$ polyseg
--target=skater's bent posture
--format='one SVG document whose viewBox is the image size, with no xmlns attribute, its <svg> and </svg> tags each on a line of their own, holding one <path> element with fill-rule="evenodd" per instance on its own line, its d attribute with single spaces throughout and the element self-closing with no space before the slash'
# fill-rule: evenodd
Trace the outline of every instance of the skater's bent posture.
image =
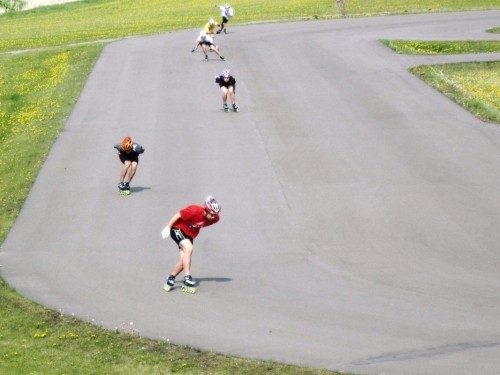
<svg viewBox="0 0 500 375">
<path fill-rule="evenodd" d="M 214 38 L 216 33 L 216 29 L 218 25 L 212 17 L 205 25 L 203 29 L 206 33 L 209 36 L 213 38 Z"/>
<path fill-rule="evenodd" d="M 219 49 L 217 45 L 213 43 L 213 38 L 208 35 L 207 34 L 205 30 L 201 30 L 199 35 L 196 41 L 197 45 L 193 48 L 191 52 L 195 52 L 197 50 L 198 46 L 201 46 L 203 51 L 205 55 L 205 61 L 208 61 L 208 50 L 212 50 L 213 51 L 218 55 L 221 60 L 225 60 L 224 56 L 221 55 Z"/>
<path fill-rule="evenodd" d="M 223 30 L 225 34 L 226 32 L 226 28 L 225 26 L 228 22 L 230 18 L 234 15 L 234 11 L 232 7 L 228 4 L 219 7 L 216 3 L 214 8 L 219 8 L 221 12 L 222 22 L 221 21 L 221 26 L 219 30 L 217 30 L 217 34 L 220 34 Z"/>
<path fill-rule="evenodd" d="M 182 209 L 173 216 L 161 233 L 164 239 L 169 236 L 175 241 L 179 248 L 179 259 L 165 283 L 164 288 L 167 292 L 171 289 L 175 282 L 175 277 L 184 271 L 184 285 L 188 287 L 194 287 L 196 283 L 192 278 L 191 273 L 191 262 L 194 238 L 197 237 L 201 228 L 217 223 L 220 219 L 219 215 L 221 208 L 217 200 L 213 196 L 208 196 L 205 202 L 204 206 L 196 205 L 190 205 Z"/>
<path fill-rule="evenodd" d="M 231 75 L 229 70 L 224 70 L 223 74 L 219 76 L 215 76 L 215 81 L 219 86 L 221 90 L 222 94 L 223 109 L 228 110 L 229 108 L 227 104 L 227 98 L 229 93 L 230 100 L 234 111 L 238 111 L 238 106 L 236 105 L 235 98 L 235 92 L 236 82 L 235 78 Z"/>
<path fill-rule="evenodd" d="M 145 151 L 143 147 L 136 143 L 132 141 L 131 137 L 128 136 L 123 139 L 121 143 L 114 146 L 114 148 L 118 150 L 118 156 L 123 165 L 119 175 L 120 180 L 118 188 L 121 193 L 130 194 L 130 183 L 136 173 L 139 160 L 139 155 Z"/>
</svg>

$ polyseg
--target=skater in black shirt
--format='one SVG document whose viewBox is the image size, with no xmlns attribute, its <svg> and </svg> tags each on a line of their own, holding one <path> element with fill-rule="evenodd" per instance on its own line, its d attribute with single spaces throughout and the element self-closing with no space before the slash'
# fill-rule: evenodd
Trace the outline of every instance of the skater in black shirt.
<svg viewBox="0 0 500 375">
<path fill-rule="evenodd" d="M 119 193 L 125 195 L 130 195 L 130 183 L 135 175 L 137 168 L 139 160 L 139 155 L 145 151 L 143 147 L 136 143 L 132 141 L 131 137 L 128 136 L 123 139 L 121 143 L 114 146 L 114 148 L 118 150 L 118 156 L 123 165 L 123 166 L 120 172 L 120 181 L 118 187 Z"/>
<path fill-rule="evenodd" d="M 235 101 L 235 92 L 236 82 L 235 78 L 231 75 L 229 70 L 224 70 L 223 74 L 219 76 L 215 76 L 215 81 L 219 86 L 221 90 L 222 94 L 223 108 L 225 111 L 229 111 L 229 108 L 227 104 L 227 98 L 229 93 L 230 100 L 233 108 L 233 111 L 238 112 L 238 107 Z"/>
</svg>

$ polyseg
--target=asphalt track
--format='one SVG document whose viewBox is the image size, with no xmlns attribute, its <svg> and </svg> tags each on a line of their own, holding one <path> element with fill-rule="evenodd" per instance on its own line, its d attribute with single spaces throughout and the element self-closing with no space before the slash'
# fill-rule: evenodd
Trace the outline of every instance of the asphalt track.
<svg viewBox="0 0 500 375">
<path fill-rule="evenodd" d="M 381 38 L 432 39 L 500 39 L 484 30 L 499 25 L 500 11 L 402 16 L 230 27 L 230 33 L 215 38 L 228 60 L 203 62 L 202 53 L 189 53 L 197 34 L 194 30 L 115 42 L 106 47 L 38 177 L 18 219 L 1 249 L 2 276 L 20 293 L 43 304 L 103 326 L 224 353 L 367 374 L 493 374 L 500 369 L 500 127 L 480 121 L 406 71 L 410 65 L 443 61 L 500 60 L 500 55 L 412 57 L 396 55 L 377 41 Z M 204 230 L 195 243 L 193 275 L 199 282 L 198 294 L 166 293 L 161 288 L 178 255 L 173 241 L 160 239 L 160 231 L 175 211 L 191 203 L 201 203 L 207 194 L 214 194 L 223 205 L 221 223 Z M 130 198 L 115 193 L 120 165 L 113 146 L 128 134 L 145 147 Z M 221 112 L 219 91 L 212 78 L 228 67 L 237 79 L 239 114 Z"/>
</svg>

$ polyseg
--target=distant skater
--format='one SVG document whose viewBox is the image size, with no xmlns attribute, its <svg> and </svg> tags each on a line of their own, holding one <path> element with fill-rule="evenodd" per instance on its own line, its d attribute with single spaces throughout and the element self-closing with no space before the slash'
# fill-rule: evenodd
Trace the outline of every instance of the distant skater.
<svg viewBox="0 0 500 375">
<path fill-rule="evenodd" d="M 200 32 L 200 33 L 197 39 L 197 44 L 192 50 L 193 53 L 197 50 L 198 46 L 201 46 L 201 42 L 203 41 L 212 43 L 212 45 L 214 44 L 214 40 L 216 31 L 216 29 L 218 25 L 213 18 L 208 21 Z M 211 38 L 206 38 L 209 37 Z"/>
<path fill-rule="evenodd" d="M 136 173 L 139 161 L 139 155 L 144 153 L 145 149 L 140 145 L 135 142 L 128 136 L 123 139 L 121 143 L 114 146 L 114 148 L 118 150 L 118 156 L 123 165 L 123 166 L 120 172 L 118 188 L 119 193 L 123 195 L 130 195 L 130 183 L 134 177 Z"/>
<path fill-rule="evenodd" d="M 164 289 L 169 292 L 174 285 L 176 276 L 184 271 L 184 286 L 187 287 L 189 292 L 194 292 L 194 288 L 196 284 L 191 275 L 191 263 L 194 239 L 198 236 L 201 228 L 216 224 L 220 219 L 220 215 L 221 208 L 219 203 L 213 196 L 207 196 L 204 206 L 198 205 L 190 205 L 182 209 L 173 216 L 161 233 L 164 239 L 169 236 L 175 241 L 179 248 L 179 258 L 167 280 L 164 285 Z"/>
<path fill-rule="evenodd" d="M 198 46 L 201 46 L 204 54 L 205 56 L 205 61 L 208 61 L 208 51 L 211 50 L 215 52 L 219 57 L 221 60 L 225 60 L 224 56 L 221 55 L 219 49 L 217 45 L 213 43 L 213 38 L 208 35 L 207 34 L 205 30 L 201 30 L 198 37 L 196 41 L 197 45 L 193 48 L 191 52 L 195 52 L 197 50 Z"/>
<path fill-rule="evenodd" d="M 220 34 L 223 30 L 225 34 L 226 32 L 226 25 L 229 21 L 230 18 L 234 15 L 234 11 L 232 7 L 228 4 L 222 5 L 224 6 L 219 6 L 215 3 L 215 7 L 220 9 L 221 13 L 222 22 L 219 30 L 217 30 L 217 34 Z"/>
<path fill-rule="evenodd" d="M 213 38 L 215 38 L 216 30 L 218 25 L 212 17 L 205 25 L 203 30 L 205 30 L 206 34 L 209 36 Z"/>
</svg>

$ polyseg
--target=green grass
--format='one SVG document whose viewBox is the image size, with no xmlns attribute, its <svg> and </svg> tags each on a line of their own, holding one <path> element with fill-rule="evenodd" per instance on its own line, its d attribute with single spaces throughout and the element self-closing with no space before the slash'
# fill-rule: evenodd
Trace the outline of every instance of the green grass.
<svg viewBox="0 0 500 375">
<path fill-rule="evenodd" d="M 479 118 L 489 122 L 500 123 L 500 62 L 475 62 L 471 63 L 448 64 L 412 67 L 410 71 L 441 92 L 468 110 Z"/>
<path fill-rule="evenodd" d="M 22 12 L 13 12 L 0 16 L 0 52 L 39 49 L 19 54 L 0 53 L 0 139 L 2 150 L 0 157 L 0 244 L 5 239 L 51 146 L 61 130 L 106 40 L 128 36 L 155 34 L 181 29 L 199 27 L 210 17 L 219 16 L 211 4 L 201 0 L 166 0 L 84 0 L 79 2 Z M 268 362 L 237 359 L 137 337 L 129 333 L 108 331 L 46 309 L 21 297 L 0 280 L 0 374 L 166 374 L 170 373 L 253 374 L 325 374 L 333 372 L 307 369 Z M 307 20 L 336 18 L 342 16 L 334 0 L 236 0 L 231 2 L 237 12 L 231 24 L 259 22 L 270 20 Z M 348 0 L 345 16 L 353 16 L 475 9 L 500 9 L 500 0 L 426 0 L 416 1 Z M 455 67 L 429 67 L 427 72 L 412 70 L 423 78 L 439 82 L 440 75 L 453 85 L 436 84 L 437 88 L 448 93 L 461 87 L 465 75 L 476 77 L 484 92 L 498 90 L 498 64 L 463 65 L 464 70 L 457 71 Z M 471 90 L 471 106 L 491 106 L 487 97 Z M 94 43 L 70 46 L 82 42 Z"/>
<path fill-rule="evenodd" d="M 173 0 L 142 0 L 138 1 L 122 0 L 87 0 L 46 8 L 39 8 L 25 12 L 8 13 L 0 23 L 0 51 L 20 50 L 41 47 L 62 45 L 107 39 L 122 38 L 128 36 L 153 34 L 182 29 L 200 27 L 211 17 L 219 18 L 219 11 L 213 7 L 213 3 L 196 0 L 183 0 L 182 4 Z M 318 0 L 260 0 L 248 1 L 232 2 L 236 13 L 230 24 L 254 22 L 270 19 L 305 19 L 334 17 L 332 1 Z"/>
<path fill-rule="evenodd" d="M 418 54 L 427 55 L 450 54 L 486 53 L 500 52 L 500 40 L 496 41 L 427 41 L 405 40 L 381 40 L 384 44 L 399 54 Z"/>
<path fill-rule="evenodd" d="M 0 52 L 61 45 L 107 39 L 120 38 L 127 36 L 152 34 L 181 29 L 198 27 L 204 24 L 208 18 L 218 16 L 216 9 L 211 6 L 212 2 L 205 2 L 198 0 L 183 0 L 182 4 L 174 0 L 84 0 L 50 7 L 44 7 L 24 12 L 11 12 L 1 17 L 0 28 Z M 232 2 L 236 12 L 231 24 L 258 22 L 263 22 L 267 20 L 285 20 L 324 19 L 340 17 L 340 13 L 335 0 L 241 0 Z M 395 14 L 474 9 L 500 9 L 500 0 L 421 0 L 417 2 L 412 0 L 347 0 L 347 16 L 359 16 L 381 14 Z"/>
<path fill-rule="evenodd" d="M 410 71 L 435 88 L 484 121 L 500 124 L 500 62 L 486 62 L 484 63 L 457 63 L 412 67 Z M 382 42 L 397 53 L 402 54 L 421 54 L 426 55 L 478 53 L 491 53 L 500 51 L 500 41 L 432 41 L 382 40 Z"/>
<path fill-rule="evenodd" d="M 62 48 L 12 55 L 0 55 L 0 138 L 2 150 L 0 156 L 0 243 L 4 240 L 28 193 L 41 165 L 62 128 L 103 46 L 102 43 L 88 46 Z"/>
<path fill-rule="evenodd" d="M 472 10 L 498 9 L 500 5 L 499 0 L 421 0 L 417 1 L 413 0 L 388 0 L 384 1 L 378 0 L 347 0 L 347 16 L 354 16 L 378 15 L 397 14 L 418 13 L 433 12 L 457 11 Z"/>
<path fill-rule="evenodd" d="M 265 361 L 233 358 L 211 352 L 204 352 L 188 347 L 173 345 L 167 342 L 141 338 L 131 330 L 105 330 L 89 322 L 84 322 L 55 311 L 48 310 L 19 296 L 0 279 L 0 320 L 2 328 L 0 332 L 0 374 L 8 375 L 27 374 L 121 374 L 139 375 L 164 374 L 222 374 L 226 375 L 241 374 L 301 374 L 306 375 L 337 374 L 331 371 L 311 369 Z"/>
</svg>

